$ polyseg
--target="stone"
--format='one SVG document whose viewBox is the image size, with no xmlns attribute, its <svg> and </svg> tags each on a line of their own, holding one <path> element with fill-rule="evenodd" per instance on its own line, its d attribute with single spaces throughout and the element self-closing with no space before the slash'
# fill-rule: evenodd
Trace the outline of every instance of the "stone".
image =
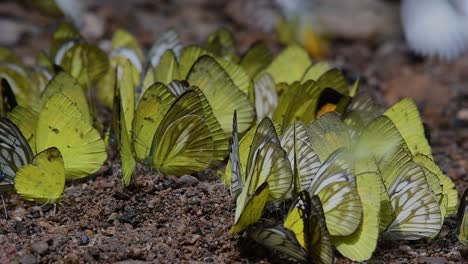
<svg viewBox="0 0 468 264">
<path fill-rule="evenodd" d="M 177 179 L 176 183 L 178 187 L 186 187 L 198 185 L 199 181 L 196 177 L 189 175 L 184 175 Z"/>
<path fill-rule="evenodd" d="M 49 248 L 48 244 L 44 242 L 32 242 L 30 246 L 31 246 L 31 248 L 32 252 L 36 253 L 40 255 L 46 254 Z"/>
<path fill-rule="evenodd" d="M 24 256 L 20 259 L 20 263 L 23 264 L 33 264 L 37 263 L 37 260 L 35 256 L 31 254 L 29 254 Z"/>
</svg>

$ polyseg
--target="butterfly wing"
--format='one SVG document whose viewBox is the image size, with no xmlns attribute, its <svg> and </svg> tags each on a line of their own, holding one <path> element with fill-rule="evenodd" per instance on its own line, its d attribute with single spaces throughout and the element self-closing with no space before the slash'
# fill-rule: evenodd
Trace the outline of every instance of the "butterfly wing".
<svg viewBox="0 0 468 264">
<path fill-rule="evenodd" d="M 66 178 L 71 179 L 81 178 L 98 170 L 107 157 L 104 143 L 97 130 L 93 128 L 85 118 L 75 103 L 62 93 L 54 93 L 45 104 L 43 110 L 39 113 L 36 138 L 36 152 L 40 152 L 50 147 L 55 147 L 60 150 L 64 160 Z"/>
<path fill-rule="evenodd" d="M 179 36 L 173 29 L 169 29 L 161 34 L 159 38 L 153 45 L 148 53 L 149 61 L 153 67 L 158 66 L 165 59 L 161 58 L 169 51 L 177 58 L 180 54 L 182 47 Z"/>
<path fill-rule="evenodd" d="M 315 152 L 312 147 L 311 141 L 308 135 L 306 126 L 301 121 L 297 121 L 286 130 L 281 137 L 281 144 L 283 148 L 288 154 L 288 158 L 293 168 L 294 164 L 294 160 L 296 159 L 299 179 L 301 188 L 305 188 L 309 186 L 313 178 L 316 174 L 321 164 L 318 156 Z"/>
<path fill-rule="evenodd" d="M 333 263 L 334 255 L 330 238 L 325 221 L 324 213 L 321 204 L 320 199 L 316 196 L 310 198 L 309 194 L 303 190 L 293 204 L 284 223 L 284 227 L 293 232 L 298 242 L 305 251 L 306 253 L 306 260 L 310 263 Z"/>
<path fill-rule="evenodd" d="M 262 215 L 270 194 L 269 193 L 268 183 L 265 182 L 256 189 L 254 193 L 249 194 L 245 187 L 237 198 L 235 220 L 234 224 L 231 229 L 231 233 L 236 234 L 240 233 L 251 225 L 255 223 L 260 219 Z"/>
<path fill-rule="evenodd" d="M 336 236 L 344 236 L 352 234 L 358 227 L 361 221 L 362 211 L 361 202 L 355 186 L 355 177 L 353 173 L 353 165 L 350 159 L 349 154 L 345 149 L 339 149 L 332 154 L 321 166 L 307 189 L 311 195 L 318 195 L 322 203 L 328 229 L 331 235 Z"/>
<path fill-rule="evenodd" d="M 447 209 L 446 214 L 449 215 L 454 213 L 457 207 L 458 199 L 458 193 L 455 185 L 453 181 L 446 175 L 442 171 L 433 160 L 429 157 L 422 154 L 418 154 L 413 157 L 413 161 L 424 167 L 428 172 L 436 175 L 438 179 L 436 183 L 442 185 L 442 190 L 443 198 L 441 202 L 441 205 L 445 204 L 444 200 L 446 200 L 447 205 Z M 437 193 L 434 191 L 435 195 Z"/>
<path fill-rule="evenodd" d="M 121 160 L 122 176 L 124 186 L 128 186 L 130 184 L 136 165 L 131 137 L 128 130 L 126 121 L 125 116 L 122 105 L 122 100 L 120 94 L 120 86 L 116 84 L 114 94 L 115 94 L 113 111 L 114 115 L 114 119 L 113 122 L 117 122 L 114 124 L 115 133 L 118 137 L 120 160 Z"/>
<path fill-rule="evenodd" d="M 308 136 L 311 142 L 312 148 L 317 154 L 321 161 L 325 161 L 333 152 L 340 148 L 350 146 L 351 140 L 346 127 L 339 115 L 336 113 L 331 112 L 323 115 L 313 121 L 307 129 Z"/>
<path fill-rule="evenodd" d="M 465 188 L 458 207 L 457 219 L 458 221 L 458 229 L 459 233 L 458 238 L 461 243 L 467 246 L 468 242 L 468 202 L 468 188 Z"/>
<path fill-rule="evenodd" d="M 280 98 L 278 102 L 278 105 L 273 114 L 273 120 L 282 125 L 283 130 L 296 121 L 301 121 L 306 124 L 308 124 L 316 117 L 314 109 L 315 110 L 320 94 L 320 87 L 314 80 L 310 80 L 302 84 L 299 82 L 295 82 L 289 85 Z"/>
<path fill-rule="evenodd" d="M 276 84 L 281 83 L 285 83 L 290 84 L 298 80 L 300 80 L 306 70 L 311 64 L 311 60 L 308 54 L 304 49 L 297 45 L 290 45 L 280 52 L 273 60 L 270 64 L 264 71 L 270 74 L 273 78 Z"/>
<path fill-rule="evenodd" d="M 212 58 L 208 56 L 202 56 L 195 62 L 188 75 L 187 80 L 190 84 L 198 87 L 202 91 L 212 108 L 215 116 L 224 132 L 229 136 L 232 132 L 232 116 L 235 110 L 237 110 L 239 131 L 241 133 L 247 130 L 254 120 L 255 115 L 254 108 L 246 96 L 231 79 L 224 69 Z"/>
<path fill-rule="evenodd" d="M 428 140 L 426 139 L 423 124 L 416 105 L 411 99 L 405 98 L 392 106 L 383 113 L 389 117 L 400 132 L 412 154 L 415 155 L 419 153 L 427 156 L 432 159 L 432 152 Z"/>
<path fill-rule="evenodd" d="M 155 65 L 147 70 L 143 83 L 145 89 L 150 86 L 156 82 L 160 82 L 168 85 L 171 81 L 180 79 L 179 72 L 179 65 L 178 67 L 176 56 L 172 50 L 166 50 L 162 55 L 159 60 L 158 64 Z"/>
<path fill-rule="evenodd" d="M 140 99 L 135 112 L 133 123 L 133 139 L 136 157 L 140 160 L 143 160 L 149 156 L 152 142 L 157 129 L 163 119 L 165 114 L 170 108 L 176 97 L 171 93 L 166 85 L 158 82 L 147 88 Z"/>
<path fill-rule="evenodd" d="M 181 54 L 179 66 L 180 74 L 181 79 L 188 79 L 193 66 L 197 60 L 204 56 L 207 56 L 215 60 L 218 65 L 222 68 L 229 77 L 234 85 L 247 96 L 250 84 L 250 79 L 246 72 L 237 64 L 227 60 L 220 58 L 208 51 L 198 46 L 192 45 L 184 48 Z M 189 83 L 192 85 L 200 86 L 195 83 Z M 216 74 L 212 76 L 218 76 Z"/>
<path fill-rule="evenodd" d="M 151 154 L 152 165 L 163 171 L 177 175 L 189 173 L 195 173 L 205 168 L 210 165 L 212 161 L 219 161 L 223 159 L 228 151 L 228 143 L 204 95 L 195 87 L 178 97 L 166 114 L 158 127 L 153 139 Z"/>
<path fill-rule="evenodd" d="M 53 147 L 40 152 L 34 159 L 32 163 L 24 166 L 19 169 L 15 178 L 15 188 L 18 194 L 25 199 L 35 201 L 42 203 L 55 203 L 61 196 L 63 192 L 65 184 L 65 178 L 64 161 L 58 149 Z"/>
<path fill-rule="evenodd" d="M 361 223 L 358 228 L 353 234 L 346 236 L 332 237 L 332 241 L 340 253 L 344 256 L 354 261 L 365 261 L 370 259 L 377 246 L 379 232 L 380 196 L 381 198 L 382 186 L 380 176 L 376 173 L 364 173 L 356 176 L 356 183 L 357 189 L 362 205 L 363 211 Z"/>
<path fill-rule="evenodd" d="M 237 199 L 238 196 L 242 190 L 244 186 L 242 175 L 242 167 L 240 159 L 239 148 L 239 144 L 237 128 L 237 115 L 234 111 L 232 140 L 230 149 L 229 162 L 230 160 L 231 178 L 230 191 L 233 199 Z"/>
<path fill-rule="evenodd" d="M 264 73 L 257 78 L 254 83 L 254 90 L 255 106 L 257 117 L 258 123 L 265 117 L 271 118 L 278 104 L 278 97 L 275 84 L 272 78 L 268 73 Z"/>
<path fill-rule="evenodd" d="M 309 234 L 308 251 L 308 256 L 309 261 L 314 260 L 318 263 L 325 264 L 329 264 L 334 263 L 334 256 L 332 244 L 328 231 L 325 216 L 321 202 L 318 196 L 313 196 L 311 199 L 311 214 L 309 218 L 308 225 Z"/>
<path fill-rule="evenodd" d="M 18 128 L 21 132 L 31 148 L 32 151 L 35 151 L 36 147 L 36 130 L 38 117 L 38 113 L 30 109 L 19 106 L 17 106 L 9 113 L 8 117 Z"/>
<path fill-rule="evenodd" d="M 242 58 L 239 64 L 252 79 L 255 79 L 258 74 L 270 64 L 273 59 L 273 56 L 271 52 L 268 48 L 264 43 L 259 42 L 254 44 L 253 44 Z"/>
<path fill-rule="evenodd" d="M 9 186 L 13 184 L 15 175 L 18 170 L 25 165 L 31 163 L 33 159 L 33 154 L 27 141 L 23 135 L 13 122 L 5 118 L 0 118 L 0 144 L 1 148 L 0 153 L 0 187 Z"/>
<path fill-rule="evenodd" d="M 386 239 L 401 239 L 414 240 L 426 237 L 432 237 L 438 234 L 442 225 L 442 219 L 440 207 L 437 199 L 428 185 L 424 172 L 422 167 L 413 162 L 407 162 L 396 172 L 397 176 L 394 181 L 387 185 L 387 191 L 389 194 L 393 210 L 393 220 L 383 234 Z"/>
<path fill-rule="evenodd" d="M 219 28 L 208 36 L 204 46 L 208 51 L 214 54 L 218 57 L 233 62 L 238 63 L 239 58 L 236 52 L 236 46 L 235 42 L 234 37 L 230 31 L 225 28 Z"/>
</svg>

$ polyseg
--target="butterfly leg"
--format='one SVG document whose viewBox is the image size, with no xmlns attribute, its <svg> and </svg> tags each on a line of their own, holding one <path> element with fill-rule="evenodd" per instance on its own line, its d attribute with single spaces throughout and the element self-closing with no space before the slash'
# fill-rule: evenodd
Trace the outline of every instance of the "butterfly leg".
<svg viewBox="0 0 468 264">
<path fill-rule="evenodd" d="M 4 213 L 6 221 L 8 218 L 8 216 L 5 202 L 3 196 L 4 195 L 0 195 L 3 205 Z"/>
</svg>

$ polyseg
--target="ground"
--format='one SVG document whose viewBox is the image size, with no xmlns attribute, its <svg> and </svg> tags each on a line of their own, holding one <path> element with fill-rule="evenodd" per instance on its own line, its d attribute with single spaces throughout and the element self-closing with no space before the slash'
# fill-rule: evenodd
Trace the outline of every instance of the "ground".
<svg viewBox="0 0 468 264">
<path fill-rule="evenodd" d="M 121 182 L 119 165 L 111 158 L 97 174 L 82 181 L 68 184 L 63 200 L 57 205 L 40 205 L 22 200 L 14 194 L 4 197 L 9 218 L 0 213 L 0 263 L 84 263 L 103 262 L 137 263 L 144 261 L 163 263 L 283 263 L 290 260 L 269 251 L 242 237 L 231 235 L 229 231 L 234 215 L 234 204 L 227 190 L 213 171 L 208 170 L 198 175 L 179 178 L 162 176 L 158 173 L 140 168 L 131 187 L 124 190 Z M 441 167 L 455 182 L 460 193 L 467 185 L 468 150 L 468 56 L 449 62 L 419 58 L 410 54 L 400 37 L 384 41 L 344 39 L 339 38 L 332 42 L 329 60 L 344 70 L 350 78 L 361 78 L 363 85 L 371 89 L 380 101 L 390 104 L 403 97 L 409 96 L 415 99 L 428 126 L 435 159 Z M 255 40 L 262 39 L 278 51 L 273 37 L 245 27 L 221 11 L 222 1 L 163 1 L 158 5 L 142 0 L 116 5 L 115 1 L 107 0 L 87 13 L 91 24 L 88 35 L 90 40 L 103 45 L 116 28 L 123 27 L 133 32 L 142 45 L 147 46 L 167 27 L 171 26 L 180 32 L 185 43 L 198 42 L 221 24 L 233 29 L 242 52 Z M 371 263 L 468 263 L 467 249 L 457 242 L 456 217 L 446 219 L 440 235 L 432 241 L 398 242 L 380 242 Z M 15 1 L 0 2 L 0 25 L 9 35 L 0 39 L 31 64 L 37 51 L 48 48 L 50 37 L 56 22 Z M 346 259 L 338 258 L 338 263 L 351 263 Z M 7 29 L 6 24 L 17 26 Z"/>
</svg>

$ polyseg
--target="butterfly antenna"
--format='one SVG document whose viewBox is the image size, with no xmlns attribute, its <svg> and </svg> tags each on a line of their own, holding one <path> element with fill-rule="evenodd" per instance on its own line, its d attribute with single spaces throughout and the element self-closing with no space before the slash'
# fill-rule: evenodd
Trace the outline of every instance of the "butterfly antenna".
<svg viewBox="0 0 468 264">
<path fill-rule="evenodd" d="M 8 217 L 7 210 L 5 201 L 4 200 L 3 195 L 0 195 L 1 200 L 2 200 L 4 212 L 5 218 L 7 221 Z"/>
</svg>

